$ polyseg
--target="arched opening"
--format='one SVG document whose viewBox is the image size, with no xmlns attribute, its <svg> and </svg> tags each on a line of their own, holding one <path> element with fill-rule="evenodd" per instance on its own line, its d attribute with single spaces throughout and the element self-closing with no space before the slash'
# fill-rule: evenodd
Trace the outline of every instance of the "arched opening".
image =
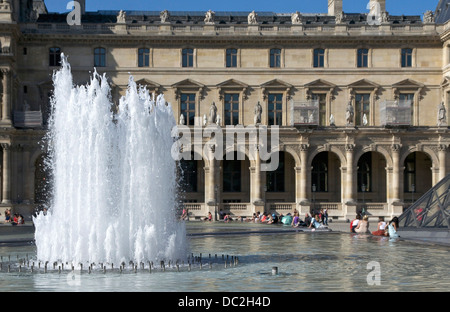
<svg viewBox="0 0 450 312">
<path fill-rule="evenodd" d="M 181 159 L 179 162 L 178 171 L 178 175 L 179 193 L 181 201 L 185 203 L 198 203 L 204 201 L 204 187 L 205 183 L 204 164 L 203 160 L 198 160 L 198 156 L 192 151 L 190 159 Z"/>
<path fill-rule="evenodd" d="M 322 207 L 321 203 L 337 203 L 341 202 L 341 176 L 340 167 L 341 165 L 340 160 L 336 154 L 332 152 L 321 152 L 316 155 L 312 161 L 311 170 L 311 198 L 312 204 L 311 211 L 319 211 Z"/>
<path fill-rule="evenodd" d="M 359 159 L 357 165 L 357 190 L 358 202 L 363 204 L 364 207 L 369 203 L 383 203 L 387 202 L 386 161 L 385 157 L 380 152 L 365 152 Z"/>
<path fill-rule="evenodd" d="M 279 211 L 283 208 L 290 210 L 289 206 L 283 205 L 281 203 L 295 203 L 295 161 L 292 155 L 286 152 L 279 152 L 278 159 L 279 163 L 277 169 L 273 171 L 267 171 L 265 175 L 264 192 L 265 190 L 265 202 L 269 204 L 270 209 Z"/>
<path fill-rule="evenodd" d="M 419 198 L 425 193 L 432 187 L 432 174 L 431 170 L 432 166 L 432 160 L 426 153 L 422 152 L 412 152 L 406 157 L 404 162 L 403 187 L 404 194 L 403 198 L 405 203 L 412 203 Z"/>
<path fill-rule="evenodd" d="M 250 203 L 250 169 L 249 171 L 250 163 L 247 156 L 236 152 L 226 154 L 221 163 L 221 176 L 222 188 L 221 199 L 222 203 Z"/>
</svg>

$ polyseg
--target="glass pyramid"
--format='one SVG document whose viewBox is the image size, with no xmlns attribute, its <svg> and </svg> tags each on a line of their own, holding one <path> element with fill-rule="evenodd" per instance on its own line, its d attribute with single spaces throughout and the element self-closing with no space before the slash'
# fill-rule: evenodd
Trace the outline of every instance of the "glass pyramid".
<svg viewBox="0 0 450 312">
<path fill-rule="evenodd" d="M 450 230 L 450 175 L 448 175 L 426 193 L 404 212 L 399 218 L 399 224 L 400 228 L 440 229 L 446 229 Z"/>
</svg>

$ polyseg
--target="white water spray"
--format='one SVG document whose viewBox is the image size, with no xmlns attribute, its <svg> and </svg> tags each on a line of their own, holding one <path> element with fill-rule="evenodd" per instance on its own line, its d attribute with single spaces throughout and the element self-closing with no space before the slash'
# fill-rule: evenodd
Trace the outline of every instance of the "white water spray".
<svg viewBox="0 0 450 312">
<path fill-rule="evenodd" d="M 137 86 L 131 76 L 126 95 L 121 98 L 117 113 L 113 114 L 107 77 L 94 73 L 89 84 L 85 86 L 74 86 L 70 66 L 63 54 L 61 69 L 53 74 L 54 90 L 48 140 L 50 158 L 49 162 L 53 177 L 53 190 L 51 207 L 45 216 L 41 213 L 34 219 L 37 258 L 44 261 L 97 262 L 119 263 L 128 261 L 141 262 L 169 259 L 185 259 L 187 252 L 186 232 L 184 224 L 176 220 L 176 164 L 171 155 L 173 140 L 171 133 L 175 120 L 171 106 L 166 104 L 162 94 L 155 100 L 146 89 Z"/>
</svg>

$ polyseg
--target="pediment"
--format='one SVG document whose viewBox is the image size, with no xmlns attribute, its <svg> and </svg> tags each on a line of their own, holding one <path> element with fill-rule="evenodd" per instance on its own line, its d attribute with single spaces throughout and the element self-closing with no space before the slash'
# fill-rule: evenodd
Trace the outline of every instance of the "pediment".
<svg viewBox="0 0 450 312">
<path fill-rule="evenodd" d="M 440 86 L 443 88 L 445 88 L 449 86 L 450 85 L 450 81 L 449 77 L 444 77 L 441 81 Z"/>
<path fill-rule="evenodd" d="M 248 85 L 240 81 L 233 79 L 229 79 L 217 85 L 220 88 L 248 88 Z"/>
<path fill-rule="evenodd" d="M 407 88 L 414 89 L 423 88 L 424 86 L 424 84 L 420 83 L 410 79 L 406 79 L 392 85 L 393 88 Z"/>
<path fill-rule="evenodd" d="M 145 78 L 144 78 L 137 81 L 136 82 L 137 85 L 147 86 L 148 89 L 157 89 L 161 87 L 161 85 L 150 80 Z"/>
<path fill-rule="evenodd" d="M 336 86 L 336 85 L 325 80 L 321 79 L 318 79 L 305 85 L 305 87 L 310 88 L 325 88 L 329 89 L 337 87 Z"/>
<path fill-rule="evenodd" d="M 266 88 L 280 88 L 289 89 L 293 87 L 292 85 L 288 83 L 278 79 L 274 79 L 272 80 L 267 82 L 261 85 L 261 87 Z"/>
<path fill-rule="evenodd" d="M 173 88 L 195 88 L 200 89 L 205 87 L 205 85 L 191 79 L 186 79 L 172 85 Z"/>
<path fill-rule="evenodd" d="M 350 88 L 369 88 L 371 89 L 380 88 L 380 85 L 369 80 L 365 79 L 361 79 L 349 85 Z"/>
</svg>

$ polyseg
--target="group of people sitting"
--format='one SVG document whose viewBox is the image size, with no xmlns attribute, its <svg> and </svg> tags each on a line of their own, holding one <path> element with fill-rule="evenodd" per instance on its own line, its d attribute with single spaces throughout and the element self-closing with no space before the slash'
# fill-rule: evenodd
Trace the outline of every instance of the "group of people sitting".
<svg viewBox="0 0 450 312">
<path fill-rule="evenodd" d="M 350 226 L 350 230 L 352 233 L 367 234 L 371 234 L 375 236 L 387 236 L 391 238 L 398 238 L 399 236 L 397 230 L 399 226 L 399 222 L 398 217 L 395 217 L 388 223 L 385 222 L 384 217 L 380 217 L 377 226 L 377 230 L 370 232 L 369 227 L 368 215 L 364 215 L 361 219 L 361 215 L 358 214 L 355 219 L 351 221 Z"/>
<path fill-rule="evenodd" d="M 24 217 L 20 214 L 16 213 L 13 215 L 11 215 L 11 213 L 10 209 L 6 209 L 5 214 L 5 223 L 9 223 L 13 225 L 13 226 L 17 225 L 21 225 L 25 223 L 25 221 Z"/>
</svg>

